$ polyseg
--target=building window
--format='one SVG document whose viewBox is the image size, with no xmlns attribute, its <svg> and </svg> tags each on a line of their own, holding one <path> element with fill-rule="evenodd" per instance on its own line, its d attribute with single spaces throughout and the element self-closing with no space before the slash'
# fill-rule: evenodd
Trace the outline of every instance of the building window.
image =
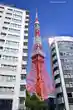
<svg viewBox="0 0 73 110">
<path fill-rule="evenodd" d="M 55 48 L 55 43 L 52 43 L 51 46 L 51 48 Z"/>
<path fill-rule="evenodd" d="M 29 23 L 29 21 L 25 21 L 25 23 Z"/>
<path fill-rule="evenodd" d="M 27 24 L 26 26 L 25 24 L 25 28 L 28 28 Z"/>
<path fill-rule="evenodd" d="M 26 65 L 22 65 L 22 69 L 26 69 Z"/>
<path fill-rule="evenodd" d="M 11 54 L 11 52 L 16 54 L 17 52 L 18 54 L 18 49 L 9 48 L 5 47 L 4 50 L 6 52 L 10 52 Z"/>
<path fill-rule="evenodd" d="M 73 47 L 70 47 L 70 49 L 73 49 Z"/>
<path fill-rule="evenodd" d="M 26 29 L 24 32 L 25 34 L 29 32 L 27 31 Z"/>
<path fill-rule="evenodd" d="M 64 84 L 66 85 L 66 88 L 69 88 L 70 87 L 69 83 Z"/>
<path fill-rule="evenodd" d="M 13 45 L 14 41 L 7 40 L 6 43 L 6 44 Z"/>
<path fill-rule="evenodd" d="M 22 60 L 25 61 L 27 61 L 27 56 L 22 56 Z"/>
<path fill-rule="evenodd" d="M 1 33 L 2 36 L 6 36 L 6 33 L 2 32 Z"/>
<path fill-rule="evenodd" d="M 20 33 L 20 30 L 11 28 L 9 28 L 9 31 L 12 32 L 16 33 Z"/>
<path fill-rule="evenodd" d="M 19 99 L 19 103 L 22 104 L 24 104 L 25 98 L 24 97 L 20 97 Z"/>
<path fill-rule="evenodd" d="M 5 40 L 4 39 L 0 39 L 0 42 L 5 42 Z"/>
<path fill-rule="evenodd" d="M 2 6 L 0 6 L 0 9 L 4 9 L 4 7 Z"/>
<path fill-rule="evenodd" d="M 16 77 L 11 75 L 0 75 L 0 81 L 4 81 L 9 82 L 15 81 Z"/>
<path fill-rule="evenodd" d="M 7 37 L 13 39 L 11 38 L 15 39 L 13 38 L 18 39 L 21 37 L 18 35 L 12 34 L 8 34 Z"/>
<path fill-rule="evenodd" d="M 21 21 L 22 17 L 22 16 L 18 14 L 14 14 L 13 15 L 15 18 L 19 18 Z"/>
<path fill-rule="evenodd" d="M 5 14 L 12 15 L 12 13 L 11 13 L 7 13 Z"/>
<path fill-rule="evenodd" d="M 9 11 L 12 11 L 13 9 L 8 8 Z"/>
<path fill-rule="evenodd" d="M 25 86 L 24 85 L 20 85 L 20 91 L 24 91 L 25 90 Z"/>
<path fill-rule="evenodd" d="M 28 15 L 27 17 L 26 15 L 26 19 L 29 19 Z"/>
<path fill-rule="evenodd" d="M 14 93 L 14 87 L 0 87 L 0 95 L 2 93 L 3 95 L 3 93 L 7 94 L 11 94 Z"/>
<path fill-rule="evenodd" d="M 23 12 L 18 10 L 14 10 L 14 13 L 18 14 L 22 14 Z"/>
<path fill-rule="evenodd" d="M 13 62 L 18 61 L 18 57 L 8 56 L 4 55 L 3 54 L 2 59 L 6 60 L 13 61 Z"/>
<path fill-rule="evenodd" d="M 17 67 L 16 65 L 11 65 L 1 64 L 1 68 L 14 71 L 18 68 Z"/>
<path fill-rule="evenodd" d="M 60 52 L 60 55 L 63 56 L 63 52 Z"/>
<path fill-rule="evenodd" d="M 54 61 L 53 59 L 53 64 L 57 63 L 57 59 L 55 59 Z"/>
<path fill-rule="evenodd" d="M 5 20 L 4 24 L 10 24 L 10 22 L 6 22 Z"/>
<path fill-rule="evenodd" d="M 23 44 L 24 46 L 28 45 L 28 42 L 24 42 Z"/>
<path fill-rule="evenodd" d="M 0 46 L 0 50 L 4 49 L 2 48 L 4 47 Z"/>
<path fill-rule="evenodd" d="M 26 74 L 21 74 L 21 80 L 27 79 L 26 78 Z"/>
<path fill-rule="evenodd" d="M 17 19 L 14 19 L 13 17 L 12 21 L 17 23 L 21 23 L 21 20 Z"/>
<path fill-rule="evenodd" d="M 28 53 L 28 49 L 23 49 L 23 53 Z"/>
<path fill-rule="evenodd" d="M 7 30 L 9 28 L 5 27 L 1 27 L 4 29 L 2 30 Z"/>
<path fill-rule="evenodd" d="M 57 78 L 60 78 L 60 74 L 58 74 L 54 77 L 55 81 Z"/>
<path fill-rule="evenodd" d="M 68 97 L 72 97 L 72 93 L 67 93 Z"/>
<path fill-rule="evenodd" d="M 0 13 L 3 13 L 3 11 L 0 11 Z"/>
<path fill-rule="evenodd" d="M 21 28 L 21 25 L 13 23 L 11 23 L 11 26 L 17 28 Z"/>
<path fill-rule="evenodd" d="M 24 36 L 24 39 L 28 39 L 28 36 Z"/>
<path fill-rule="evenodd" d="M 26 15 L 29 15 L 29 11 L 26 11 Z"/>
<path fill-rule="evenodd" d="M 1 59 L 1 54 L 0 57 Z"/>
<path fill-rule="evenodd" d="M 57 98 L 63 97 L 63 94 L 62 93 L 58 93 L 57 96 Z"/>
<path fill-rule="evenodd" d="M 53 46 L 52 51 L 55 51 L 55 47 L 54 48 Z"/>
<path fill-rule="evenodd" d="M 52 57 L 56 56 L 56 53 L 54 53 L 53 52 Z"/>
<path fill-rule="evenodd" d="M 0 45 L 3 45 L 5 41 L 4 39 L 0 39 Z"/>
<path fill-rule="evenodd" d="M 73 98 L 68 98 L 69 103 L 72 105 L 73 103 Z M 73 110 L 73 106 L 72 109 L 70 110 Z"/>
<path fill-rule="evenodd" d="M 58 67 L 59 66 L 55 67 L 53 71 L 55 71 L 59 69 Z"/>
<path fill-rule="evenodd" d="M 12 18 L 8 17 L 4 17 L 9 20 Z"/>
<path fill-rule="evenodd" d="M 7 40 L 6 43 L 6 44 L 14 46 L 19 46 L 19 42 L 11 41 Z"/>
</svg>

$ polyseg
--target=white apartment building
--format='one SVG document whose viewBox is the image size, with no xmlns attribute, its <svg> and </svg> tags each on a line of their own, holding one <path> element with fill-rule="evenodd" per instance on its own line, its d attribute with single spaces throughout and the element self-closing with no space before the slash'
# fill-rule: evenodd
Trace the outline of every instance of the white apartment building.
<svg viewBox="0 0 73 110">
<path fill-rule="evenodd" d="M 58 106 L 57 105 L 57 110 L 73 110 L 73 37 L 67 36 L 57 36 L 53 37 L 48 39 L 48 40 L 51 52 L 51 57 L 52 67 L 52 71 L 54 79 L 56 91 L 57 104 Z"/>
<path fill-rule="evenodd" d="M 27 65 L 28 49 L 28 32 L 29 16 L 29 12 L 26 10 L 19 9 L 14 7 L 8 6 L 1 4 L 0 7 L 0 110 L 25 110 L 24 102 L 26 95 L 25 90 L 26 92 L 26 87 L 25 89 L 26 83 L 26 69 Z"/>
</svg>

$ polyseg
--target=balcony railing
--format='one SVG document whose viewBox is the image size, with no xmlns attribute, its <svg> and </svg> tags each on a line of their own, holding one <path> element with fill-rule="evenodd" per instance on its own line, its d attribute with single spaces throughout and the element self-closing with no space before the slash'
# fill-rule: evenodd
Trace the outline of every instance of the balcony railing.
<svg viewBox="0 0 73 110">
<path fill-rule="evenodd" d="M 20 91 L 20 97 L 26 97 L 26 91 L 24 90 L 25 91 Z"/>
<path fill-rule="evenodd" d="M 17 110 L 26 110 L 25 104 L 23 103 L 24 104 L 19 104 L 19 109 Z"/>
<path fill-rule="evenodd" d="M 64 100 L 62 96 L 61 98 L 59 98 L 57 99 L 58 103 L 59 104 L 64 103 Z"/>
<path fill-rule="evenodd" d="M 57 78 L 55 81 L 56 84 L 60 83 L 60 81 L 61 83 L 60 78 Z"/>
<path fill-rule="evenodd" d="M 56 93 L 58 93 L 62 92 L 62 88 L 61 87 L 57 87 L 59 88 L 56 88 Z"/>
<path fill-rule="evenodd" d="M 13 95 L 15 93 L 11 90 L 7 91 L 5 90 L 0 90 L 0 95 Z"/>
</svg>

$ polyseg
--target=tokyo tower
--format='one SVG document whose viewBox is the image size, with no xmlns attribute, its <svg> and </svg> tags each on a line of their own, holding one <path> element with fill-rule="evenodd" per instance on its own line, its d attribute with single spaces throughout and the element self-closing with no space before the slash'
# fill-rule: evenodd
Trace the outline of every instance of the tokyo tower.
<svg viewBox="0 0 73 110">
<path fill-rule="evenodd" d="M 34 38 L 34 42 L 33 49 L 31 57 L 32 61 L 30 74 L 29 72 L 27 75 L 27 83 L 26 88 L 28 92 L 33 93 L 34 93 L 38 96 L 43 100 L 48 99 L 48 95 L 53 92 L 54 88 L 53 88 L 51 79 L 50 79 L 49 75 L 46 70 L 45 59 L 45 55 L 43 51 L 41 38 L 40 35 L 40 27 L 38 17 L 37 10 L 36 13 L 36 17 L 34 25 L 34 33 L 35 37 Z"/>
</svg>

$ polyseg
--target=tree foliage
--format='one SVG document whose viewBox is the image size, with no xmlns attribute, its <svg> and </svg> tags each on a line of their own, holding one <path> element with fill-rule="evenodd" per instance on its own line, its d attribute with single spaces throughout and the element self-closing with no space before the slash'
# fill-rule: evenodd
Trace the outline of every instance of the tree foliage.
<svg viewBox="0 0 73 110">
<path fill-rule="evenodd" d="M 49 106 L 48 105 L 45 101 L 39 99 L 36 94 L 33 94 L 31 97 L 28 91 L 26 91 L 26 97 L 25 104 L 27 108 L 30 108 L 30 110 L 45 110 L 49 110 Z M 48 108 L 48 109 L 47 109 L 47 108 Z"/>
</svg>

